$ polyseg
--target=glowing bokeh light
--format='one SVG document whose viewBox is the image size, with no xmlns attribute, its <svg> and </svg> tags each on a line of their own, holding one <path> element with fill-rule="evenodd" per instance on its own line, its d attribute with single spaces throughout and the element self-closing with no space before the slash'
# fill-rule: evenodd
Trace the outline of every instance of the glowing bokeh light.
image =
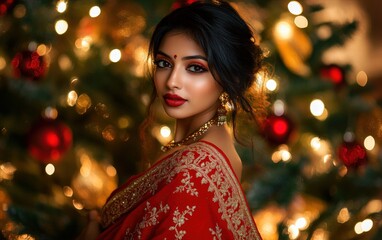
<svg viewBox="0 0 382 240">
<path fill-rule="evenodd" d="M 101 13 L 101 11 L 100 7 L 96 6 L 94 6 L 90 8 L 89 12 L 89 16 L 93 18 L 94 18 L 98 17 Z"/>
<path fill-rule="evenodd" d="M 45 172 L 49 175 L 53 175 L 55 171 L 55 168 L 53 164 L 49 163 L 50 164 L 47 164 L 45 168 Z"/>
<path fill-rule="evenodd" d="M 303 8 L 301 4 L 297 1 L 290 1 L 288 4 L 288 8 L 289 12 L 293 14 L 294 15 L 299 15 L 303 12 Z"/>
<path fill-rule="evenodd" d="M 110 61 L 115 63 L 119 61 L 120 61 L 120 60 L 122 56 L 122 54 L 120 50 L 118 49 L 114 49 L 110 52 L 109 57 Z"/>
<path fill-rule="evenodd" d="M 295 25 L 299 28 L 307 28 L 309 24 L 308 21 L 308 19 L 306 17 L 302 16 L 296 16 L 294 20 Z"/>
<path fill-rule="evenodd" d="M 67 2 L 65 0 L 61 0 L 57 2 L 56 7 L 57 12 L 62 13 L 66 11 L 67 7 Z"/>
<path fill-rule="evenodd" d="M 362 87 L 366 86 L 368 81 L 368 77 L 365 71 L 361 71 L 357 73 L 356 77 L 356 81 L 358 85 Z"/>
<path fill-rule="evenodd" d="M 60 19 L 62 20 L 58 20 L 55 25 L 55 30 L 57 34 L 61 35 L 65 33 L 68 29 L 68 23 L 64 20 Z"/>
<path fill-rule="evenodd" d="M 368 150 L 370 151 L 374 149 L 375 145 L 375 140 L 373 136 L 370 135 L 368 136 L 364 139 L 364 147 Z"/>
<path fill-rule="evenodd" d="M 267 83 L 265 84 L 267 89 L 270 91 L 271 91 L 271 92 L 276 90 L 278 85 L 276 81 L 273 79 L 269 79 L 265 82 Z"/>
<path fill-rule="evenodd" d="M 320 116 L 324 113 L 325 107 L 324 102 L 323 104 L 322 100 L 318 99 L 314 99 L 311 103 L 310 106 L 310 110 L 312 115 L 318 117 L 316 116 Z"/>
<path fill-rule="evenodd" d="M 283 39 L 290 39 L 292 36 L 292 31 L 293 33 L 292 27 L 288 22 L 284 21 L 281 21 L 276 24 L 275 31 L 276 35 L 282 38 Z"/>
<path fill-rule="evenodd" d="M 170 136 L 171 134 L 171 129 L 167 126 L 162 126 L 160 129 L 160 133 L 162 137 L 166 138 Z"/>
</svg>

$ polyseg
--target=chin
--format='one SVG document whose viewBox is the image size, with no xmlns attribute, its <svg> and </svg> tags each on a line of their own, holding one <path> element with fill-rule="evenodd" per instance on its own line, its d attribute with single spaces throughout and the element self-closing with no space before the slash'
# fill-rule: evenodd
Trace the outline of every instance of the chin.
<svg viewBox="0 0 382 240">
<path fill-rule="evenodd" d="M 178 110 L 170 109 L 166 109 L 166 106 L 164 109 L 166 114 L 167 114 L 168 117 L 175 119 L 183 119 L 191 116 L 188 115 L 185 115 L 184 112 L 184 110 Z"/>
</svg>

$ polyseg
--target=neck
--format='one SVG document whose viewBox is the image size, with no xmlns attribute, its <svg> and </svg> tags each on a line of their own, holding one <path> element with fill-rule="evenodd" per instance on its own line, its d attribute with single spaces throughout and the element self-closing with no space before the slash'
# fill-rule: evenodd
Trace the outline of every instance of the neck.
<svg viewBox="0 0 382 240">
<path fill-rule="evenodd" d="M 176 142 L 182 140 L 196 131 L 204 124 L 215 117 L 214 113 L 209 115 L 202 116 L 198 118 L 192 117 L 194 118 L 177 119 L 176 121 L 174 139 L 172 139 Z"/>
<path fill-rule="evenodd" d="M 211 126 L 215 125 L 219 126 L 223 124 L 218 122 L 218 118 L 219 117 L 215 116 L 214 117 L 195 128 L 179 128 L 179 125 L 177 125 L 177 130 L 182 129 L 189 129 L 186 131 L 190 133 L 180 135 L 183 136 L 179 141 L 177 137 L 172 141 L 166 145 L 162 147 L 162 151 L 166 152 L 167 151 L 173 148 L 189 144 L 197 141 L 201 139 L 206 133 Z M 178 135 L 179 137 L 179 133 L 178 131 Z M 186 126 L 190 126 L 190 123 L 189 125 Z M 191 131 L 189 130 L 192 129 Z"/>
</svg>

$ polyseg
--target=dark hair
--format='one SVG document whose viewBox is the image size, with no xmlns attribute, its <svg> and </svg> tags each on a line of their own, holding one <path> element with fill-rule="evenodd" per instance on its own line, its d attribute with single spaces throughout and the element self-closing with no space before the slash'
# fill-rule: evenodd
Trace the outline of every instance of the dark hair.
<svg viewBox="0 0 382 240">
<path fill-rule="evenodd" d="M 229 96 L 233 106 L 232 115 L 232 122 L 235 130 L 235 119 L 238 109 L 242 109 L 254 117 L 254 108 L 249 99 L 246 93 L 253 85 L 256 78 L 255 74 L 262 68 L 263 56 L 262 50 L 255 42 L 254 35 L 251 29 L 234 8 L 229 3 L 222 1 L 214 1 L 212 2 L 196 2 L 187 6 L 176 9 L 163 18 L 158 24 L 153 32 L 149 48 L 149 57 L 154 60 L 162 40 L 167 33 L 172 32 L 183 32 L 190 35 L 204 51 L 206 55 L 210 69 L 215 79 Z M 152 103 L 156 96 L 154 88 Z M 236 139 L 237 139 L 236 132 L 234 130 Z"/>
</svg>

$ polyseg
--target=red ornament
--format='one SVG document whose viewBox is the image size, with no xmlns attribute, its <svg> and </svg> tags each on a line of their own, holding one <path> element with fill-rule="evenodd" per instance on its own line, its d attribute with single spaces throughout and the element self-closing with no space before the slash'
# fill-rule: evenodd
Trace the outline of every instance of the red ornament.
<svg viewBox="0 0 382 240">
<path fill-rule="evenodd" d="M 2 16 L 6 14 L 9 10 L 14 2 L 14 0 L 0 0 L 0 16 Z"/>
<path fill-rule="evenodd" d="M 197 2 L 197 0 L 178 0 L 176 1 L 172 4 L 171 9 L 174 10 L 178 8 L 186 6 L 191 4 L 195 2 Z"/>
<path fill-rule="evenodd" d="M 345 82 L 345 74 L 344 69 L 339 66 L 334 64 L 329 64 L 331 65 L 328 65 L 321 67 L 320 71 L 320 75 L 322 78 L 330 80 L 331 82 L 337 86 L 343 85 Z"/>
<path fill-rule="evenodd" d="M 262 125 L 262 131 L 263 135 L 269 142 L 270 143 L 275 145 L 284 144 L 288 142 L 293 129 L 293 125 L 290 119 L 284 115 L 280 116 L 273 115 L 269 115 L 264 121 Z"/>
<path fill-rule="evenodd" d="M 29 51 L 23 51 L 18 53 L 13 57 L 12 64 L 14 71 L 14 73 L 16 77 L 24 77 L 28 79 L 34 80 L 38 80 L 44 76 L 46 69 L 46 64 L 43 57 L 38 54 L 37 52 Z"/>
<path fill-rule="evenodd" d="M 67 151 L 71 147 L 72 143 L 72 133 L 69 127 L 64 123 L 53 120 L 45 119 L 33 125 L 29 133 L 28 144 L 28 150 L 31 156 L 35 158 L 44 163 L 55 162 L 59 160 Z"/>
<path fill-rule="evenodd" d="M 367 162 L 367 158 L 366 149 L 361 145 L 355 141 L 350 141 L 352 142 L 343 142 L 340 146 L 338 150 L 339 157 L 343 163 L 346 167 L 355 168 L 365 164 Z"/>
</svg>

